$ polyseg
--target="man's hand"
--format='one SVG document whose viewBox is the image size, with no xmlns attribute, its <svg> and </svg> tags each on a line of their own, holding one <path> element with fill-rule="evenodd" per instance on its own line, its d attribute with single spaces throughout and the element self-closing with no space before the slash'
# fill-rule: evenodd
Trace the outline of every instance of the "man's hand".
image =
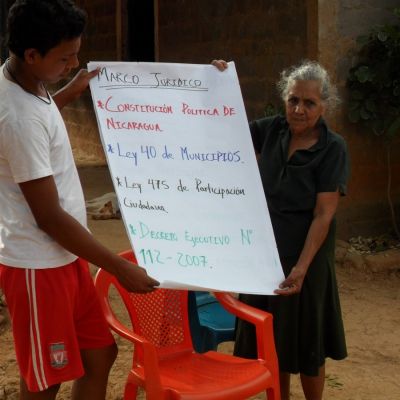
<svg viewBox="0 0 400 400">
<path fill-rule="evenodd" d="M 145 269 L 130 262 L 122 258 L 121 257 L 121 262 L 114 274 L 115 276 L 123 287 L 130 292 L 143 293 L 147 293 L 151 292 L 156 289 L 157 286 L 159 286 L 159 282 L 147 275 L 147 273 Z"/>
<path fill-rule="evenodd" d="M 85 69 L 81 69 L 74 77 L 74 78 L 64 87 L 69 89 L 76 97 L 79 97 L 88 86 L 91 79 L 98 75 L 100 69 L 96 69 L 90 72 L 89 72 Z"/>
<path fill-rule="evenodd" d="M 85 69 L 81 69 L 74 77 L 70 82 L 54 94 L 53 97 L 54 100 L 60 110 L 66 105 L 71 102 L 79 98 L 86 89 L 88 88 L 89 82 L 91 79 L 98 75 L 100 69 L 96 69 L 90 72 Z"/>
</svg>

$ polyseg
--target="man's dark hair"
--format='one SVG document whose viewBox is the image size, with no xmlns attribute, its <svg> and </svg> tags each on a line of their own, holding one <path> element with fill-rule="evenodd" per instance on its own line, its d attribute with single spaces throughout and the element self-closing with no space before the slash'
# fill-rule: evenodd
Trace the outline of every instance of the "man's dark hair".
<svg viewBox="0 0 400 400">
<path fill-rule="evenodd" d="M 23 60 L 25 50 L 32 48 L 36 49 L 44 57 L 49 50 L 57 46 L 63 41 L 72 40 L 81 36 L 84 30 L 86 22 L 86 13 L 69 0 L 17 0 L 10 9 L 8 14 L 7 25 L 7 42 L 9 50 Z"/>
</svg>

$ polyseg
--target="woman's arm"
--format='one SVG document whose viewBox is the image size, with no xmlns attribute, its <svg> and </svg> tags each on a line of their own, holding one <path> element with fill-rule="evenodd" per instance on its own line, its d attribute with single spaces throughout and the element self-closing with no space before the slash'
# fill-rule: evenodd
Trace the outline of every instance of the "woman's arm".
<svg viewBox="0 0 400 400">
<path fill-rule="evenodd" d="M 99 73 L 98 69 L 89 72 L 85 69 L 81 69 L 69 83 L 63 87 L 52 96 L 54 101 L 59 109 L 60 110 L 69 103 L 79 98 L 82 94 L 89 84 L 89 81 Z"/>
<path fill-rule="evenodd" d="M 303 249 L 297 262 L 288 276 L 280 285 L 280 289 L 274 291 L 276 294 L 287 295 L 291 295 L 300 292 L 303 284 L 304 278 L 311 263 L 315 255 L 320 248 L 326 238 L 331 223 L 336 211 L 340 195 L 338 191 L 336 192 L 325 192 L 317 194 L 317 201 L 314 210 L 314 216 L 307 235 Z"/>
</svg>

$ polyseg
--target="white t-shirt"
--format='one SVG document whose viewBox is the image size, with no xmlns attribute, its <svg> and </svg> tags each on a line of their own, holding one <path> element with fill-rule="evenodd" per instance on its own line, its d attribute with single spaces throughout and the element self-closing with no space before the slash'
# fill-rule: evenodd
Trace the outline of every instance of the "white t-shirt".
<svg viewBox="0 0 400 400">
<path fill-rule="evenodd" d="M 24 182 L 52 175 L 56 183 L 61 207 L 85 227 L 87 226 L 84 198 L 65 125 L 61 115 L 53 100 L 47 104 L 4 77 L 3 66 L 0 70 L 0 263 L 9 266 L 28 268 L 50 268 L 65 265 L 75 260 L 77 257 L 63 248 L 43 231 L 39 229 L 32 213 L 17 183 Z M 43 207 L 46 207 L 46 198 L 43 198 Z"/>
</svg>

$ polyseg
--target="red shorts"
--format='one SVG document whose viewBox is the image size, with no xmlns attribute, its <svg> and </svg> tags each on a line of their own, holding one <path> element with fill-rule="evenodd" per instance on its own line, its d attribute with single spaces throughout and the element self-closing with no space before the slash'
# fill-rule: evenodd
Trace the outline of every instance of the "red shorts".
<svg viewBox="0 0 400 400">
<path fill-rule="evenodd" d="M 29 391 L 36 392 L 45 390 L 53 385 L 66 381 L 77 379 L 84 374 L 80 353 L 80 349 L 90 349 L 107 347 L 113 344 L 114 340 L 102 312 L 87 263 L 79 259 L 74 262 L 65 266 L 47 269 L 29 269 L 9 267 L 0 264 L 0 285 L 6 298 L 11 318 L 17 359 L 21 374 L 27 385 Z"/>
</svg>

